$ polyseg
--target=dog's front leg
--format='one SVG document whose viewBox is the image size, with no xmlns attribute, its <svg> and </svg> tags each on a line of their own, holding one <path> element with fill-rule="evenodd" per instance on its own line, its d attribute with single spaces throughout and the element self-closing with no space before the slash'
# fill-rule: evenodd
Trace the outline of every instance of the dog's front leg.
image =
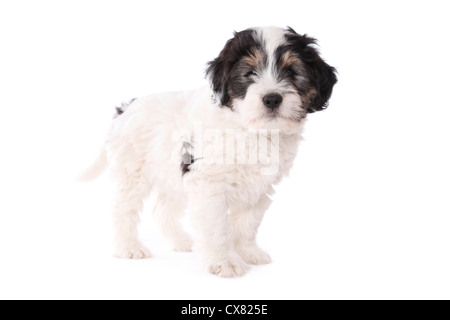
<svg viewBox="0 0 450 320">
<path fill-rule="evenodd" d="M 265 193 L 255 206 L 245 208 L 236 208 L 231 211 L 230 215 L 230 220 L 233 227 L 234 234 L 234 238 L 233 240 L 236 252 L 243 258 L 246 263 L 259 265 L 260 264 L 267 264 L 271 262 L 271 257 L 257 246 L 256 239 L 257 232 L 263 218 L 265 212 L 271 204 L 271 200 Z"/>
<path fill-rule="evenodd" d="M 249 267 L 241 257 L 235 252 L 233 244 L 233 231 L 228 216 L 228 210 L 225 199 L 224 193 L 218 185 L 211 182 L 195 180 L 195 185 L 191 185 L 188 190 L 190 206 L 190 213 L 192 220 L 192 224 L 197 234 L 197 241 L 194 249 L 199 250 L 204 264 L 209 272 L 224 277 L 236 277 L 244 275 Z"/>
</svg>

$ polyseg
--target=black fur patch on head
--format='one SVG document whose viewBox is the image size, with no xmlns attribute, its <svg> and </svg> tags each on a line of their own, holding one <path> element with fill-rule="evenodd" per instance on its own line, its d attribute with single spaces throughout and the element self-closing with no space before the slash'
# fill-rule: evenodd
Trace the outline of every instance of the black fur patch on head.
<svg viewBox="0 0 450 320">
<path fill-rule="evenodd" d="M 263 64 L 267 61 L 266 55 L 263 51 L 263 46 L 254 29 L 248 29 L 243 31 L 234 33 L 234 37 L 228 41 L 216 59 L 208 63 L 206 74 L 210 81 L 213 90 L 221 106 L 232 107 L 231 103 L 234 98 L 244 98 L 248 87 L 252 83 L 251 74 L 258 66 L 256 62 Z"/>
<path fill-rule="evenodd" d="M 313 46 L 317 44 L 317 40 L 306 35 L 298 35 L 293 29 L 289 27 L 285 36 L 286 40 L 286 44 L 277 49 L 278 60 L 284 53 L 289 52 L 296 54 L 303 64 L 306 75 L 309 81 L 309 85 L 298 89 L 299 93 L 306 104 L 307 113 L 324 110 L 328 107 L 328 101 L 332 93 L 333 87 L 337 81 L 336 73 L 336 69 L 328 65 L 320 56 L 318 52 Z"/>
<path fill-rule="evenodd" d="M 282 45 L 276 49 L 275 54 L 275 61 L 277 72 L 278 81 L 287 81 L 294 87 L 295 87 L 299 95 L 303 98 L 311 89 L 311 85 L 308 74 L 306 70 L 305 63 L 299 58 L 297 53 L 293 51 L 288 45 Z"/>
</svg>

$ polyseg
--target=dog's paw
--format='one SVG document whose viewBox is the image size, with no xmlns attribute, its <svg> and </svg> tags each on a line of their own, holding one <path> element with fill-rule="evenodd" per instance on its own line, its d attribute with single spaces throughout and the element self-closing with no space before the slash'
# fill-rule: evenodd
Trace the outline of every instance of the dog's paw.
<svg viewBox="0 0 450 320">
<path fill-rule="evenodd" d="M 150 252 L 144 245 L 139 242 L 133 242 L 126 245 L 121 245 L 117 247 L 114 253 L 114 256 L 118 258 L 129 259 L 143 259 L 151 257 L 151 253 Z"/>
<path fill-rule="evenodd" d="M 249 267 L 245 262 L 239 255 L 233 253 L 226 256 L 211 262 L 207 264 L 208 271 L 213 274 L 217 275 L 221 277 L 239 277 L 244 275 L 248 271 Z"/>
<path fill-rule="evenodd" d="M 256 265 L 268 264 L 271 263 L 271 257 L 266 252 L 255 246 L 247 248 L 236 248 L 236 249 L 238 253 L 246 263 Z"/>
</svg>

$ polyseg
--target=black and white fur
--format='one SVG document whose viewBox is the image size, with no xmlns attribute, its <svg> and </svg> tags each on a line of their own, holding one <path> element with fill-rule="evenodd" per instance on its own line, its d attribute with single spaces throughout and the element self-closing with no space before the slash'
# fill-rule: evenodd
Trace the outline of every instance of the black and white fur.
<svg viewBox="0 0 450 320">
<path fill-rule="evenodd" d="M 133 100 L 119 107 L 109 135 L 97 161 L 83 176 L 83 180 L 90 180 L 98 176 L 108 164 L 117 185 L 116 202 L 113 215 L 115 256 L 123 258 L 147 258 L 151 254 L 139 239 L 137 227 L 144 199 L 154 192 L 156 198 L 155 213 L 163 232 L 176 251 L 189 251 L 194 246 L 200 252 L 204 265 L 209 272 L 224 277 L 242 276 L 252 264 L 265 264 L 271 261 L 270 256 L 256 245 L 256 234 L 264 214 L 271 202 L 270 196 L 275 192 L 272 187 L 288 174 L 296 154 L 307 114 L 325 109 L 337 79 L 335 70 L 320 57 L 316 47 L 316 40 L 305 35 L 300 35 L 290 28 L 265 27 L 248 29 L 234 34 L 217 57 L 207 65 L 206 75 L 211 85 L 194 91 L 159 94 Z M 179 221 L 187 208 L 196 234 L 195 243 Z"/>
</svg>

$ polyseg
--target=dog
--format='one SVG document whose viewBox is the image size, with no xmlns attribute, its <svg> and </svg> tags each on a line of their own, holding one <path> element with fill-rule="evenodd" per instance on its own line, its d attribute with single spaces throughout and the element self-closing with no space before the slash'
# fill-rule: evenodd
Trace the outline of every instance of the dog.
<svg viewBox="0 0 450 320">
<path fill-rule="evenodd" d="M 256 239 L 257 231 L 274 193 L 273 186 L 289 173 L 296 155 L 307 114 L 326 109 L 334 86 L 337 81 L 337 71 L 323 60 L 318 52 L 316 40 L 308 35 L 300 35 L 291 28 L 263 27 L 235 32 L 217 57 L 206 65 L 206 75 L 209 85 L 194 91 L 158 94 L 132 100 L 117 107 L 111 130 L 96 161 L 82 176 L 82 180 L 88 181 L 98 177 L 108 165 L 116 185 L 116 194 L 113 212 L 114 255 L 120 258 L 141 259 L 152 255 L 139 238 L 138 231 L 139 215 L 145 199 L 152 193 L 155 197 L 154 212 L 163 233 L 176 251 L 198 251 L 205 267 L 210 273 L 223 277 L 236 277 L 244 275 L 251 265 L 271 263 L 271 257 L 257 246 Z M 183 228 L 180 219 L 185 211 L 189 212 L 196 235 L 195 242 Z"/>
</svg>

